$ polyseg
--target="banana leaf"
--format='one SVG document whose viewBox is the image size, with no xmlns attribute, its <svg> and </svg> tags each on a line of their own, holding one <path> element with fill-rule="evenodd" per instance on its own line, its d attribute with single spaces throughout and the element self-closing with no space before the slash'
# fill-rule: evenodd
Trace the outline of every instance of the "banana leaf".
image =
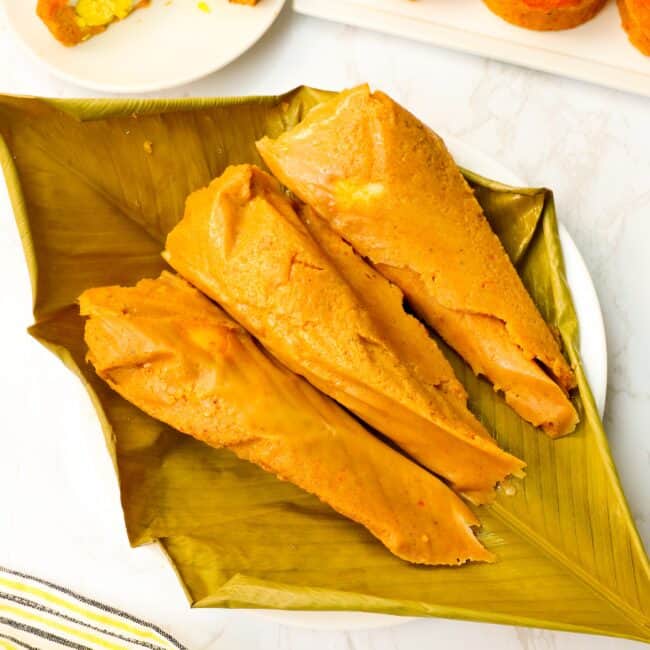
<svg viewBox="0 0 650 650">
<path fill-rule="evenodd" d="M 55 100 L 0 96 L 0 155 L 32 279 L 35 322 L 29 332 L 62 359 L 84 383 L 95 406 L 120 483 L 122 506 L 131 544 L 159 543 L 174 565 L 192 606 L 318 610 L 357 610 L 405 615 L 446 617 L 650 639 L 650 581 L 648 560 L 622 493 L 603 428 L 579 359 L 577 320 L 565 279 L 552 194 L 546 189 L 517 189 L 465 173 L 546 320 L 560 333 L 566 353 L 578 372 L 581 423 L 574 435 L 554 441 L 527 425 L 449 349 L 445 350 L 469 392 L 471 408 L 505 448 L 528 462 L 527 476 L 512 495 L 500 493 L 494 505 L 479 508 L 482 541 L 499 556 L 495 565 L 472 564 L 457 568 L 414 567 L 392 556 L 363 528 L 337 515 L 319 500 L 224 451 L 212 449 L 153 420 L 111 391 L 86 363 L 81 320 L 74 300 L 87 287 L 110 284 L 132 284 L 143 277 L 155 277 L 165 266 L 160 254 L 166 234 L 181 217 L 185 197 L 220 173 L 229 163 L 261 162 L 253 143 L 263 135 L 275 136 L 298 122 L 308 109 L 329 94 L 303 87 L 278 97 L 189 100 Z"/>
</svg>

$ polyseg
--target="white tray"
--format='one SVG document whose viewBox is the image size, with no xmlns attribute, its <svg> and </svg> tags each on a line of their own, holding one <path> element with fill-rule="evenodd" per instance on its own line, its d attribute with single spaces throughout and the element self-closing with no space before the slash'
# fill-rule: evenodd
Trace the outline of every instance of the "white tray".
<svg viewBox="0 0 650 650">
<path fill-rule="evenodd" d="M 595 19 L 575 29 L 558 32 L 534 32 L 509 25 L 488 10 L 480 0 L 419 0 L 412 2 L 405 0 L 294 0 L 294 7 L 297 12 L 390 33 L 453 49 L 459 50 L 640 94 L 650 97 L 650 57 L 645 57 L 630 44 L 621 26 L 616 3 L 612 0 Z"/>
</svg>

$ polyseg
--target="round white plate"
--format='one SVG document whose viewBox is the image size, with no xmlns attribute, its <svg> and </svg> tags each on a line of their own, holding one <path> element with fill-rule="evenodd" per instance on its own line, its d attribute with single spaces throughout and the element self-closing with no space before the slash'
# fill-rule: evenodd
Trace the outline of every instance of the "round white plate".
<svg viewBox="0 0 650 650">
<path fill-rule="evenodd" d="M 580 348 L 586 374 L 592 389 L 601 417 L 604 411 L 607 382 L 607 351 L 604 324 L 600 306 L 594 286 L 582 256 L 565 227 L 561 223 L 559 229 L 567 279 L 581 327 L 580 334 Z M 296 627 L 325 630 L 354 630 L 371 629 L 403 624 L 413 619 L 409 617 L 353 612 L 254 610 L 260 616 L 278 623 Z M 445 141 L 458 164 L 484 176 L 514 186 L 524 187 L 528 184 L 519 176 L 488 156 L 455 138 L 446 136 Z"/>
<path fill-rule="evenodd" d="M 150 6 L 109 27 L 107 31 L 75 47 L 65 47 L 55 40 L 35 13 L 36 0 L 0 0 L 9 24 L 29 51 L 56 75 L 65 80 L 98 91 L 120 93 L 138 93 L 155 91 L 191 82 L 223 67 L 244 53 L 267 31 L 281 10 L 285 0 L 261 0 L 257 6 L 240 5 L 223 0 L 204 0 L 211 12 L 207 13 L 198 8 L 198 0 L 153 0 Z"/>
</svg>

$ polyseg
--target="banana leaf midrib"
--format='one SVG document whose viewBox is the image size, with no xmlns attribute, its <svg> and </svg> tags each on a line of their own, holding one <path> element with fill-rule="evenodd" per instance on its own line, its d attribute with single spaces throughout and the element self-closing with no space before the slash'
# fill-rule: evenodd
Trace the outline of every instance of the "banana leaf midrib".
<svg viewBox="0 0 650 650">
<path fill-rule="evenodd" d="M 32 291 L 32 310 L 35 309 L 37 298 L 38 276 L 39 272 L 33 237 L 28 222 L 25 200 L 17 170 L 13 163 L 11 152 L 0 131 L 0 164 L 14 211 L 14 215 L 27 265 Z"/>
<path fill-rule="evenodd" d="M 428 610 L 427 614 L 419 613 L 414 613 L 413 608 L 405 607 L 404 601 L 392 601 L 386 598 L 341 591 L 342 595 L 361 596 L 365 600 L 378 602 L 378 609 L 370 608 L 368 610 L 379 613 L 388 610 L 391 614 L 401 616 L 433 616 L 450 619 L 501 624 L 513 624 L 512 617 L 508 614 L 492 612 L 487 616 L 478 610 L 440 605 L 432 606 L 427 603 L 412 602 L 413 606 L 422 605 Z M 602 634 L 602 630 L 593 626 L 563 623 L 559 625 L 551 619 L 519 616 L 516 622 L 517 626 L 536 628 L 540 627 L 557 630 L 598 635 Z M 251 583 L 265 589 L 274 588 L 281 590 L 291 588 L 291 585 L 265 580 L 251 578 L 243 574 L 236 574 L 223 586 L 222 591 L 227 593 L 231 591 L 235 593 L 239 590 L 250 588 Z M 636 626 L 645 633 L 641 635 L 630 635 L 626 633 L 610 633 L 611 636 L 647 642 L 647 629 L 643 626 Z M 209 608 L 215 606 L 215 597 L 209 596 L 204 599 L 193 604 L 193 608 Z M 251 608 L 250 601 L 243 598 L 240 601 L 229 599 L 229 606 L 239 608 Z M 333 606 L 326 611 L 349 611 L 345 608 L 338 609 Z M 167 555 L 164 545 L 164 540 L 161 540 L 162 550 Z M 302 606 L 298 602 L 295 609 L 300 610 Z M 242 580 L 246 581 L 244 585 L 239 585 Z M 318 587 L 313 590 L 318 592 Z M 332 590 L 327 590 L 329 595 Z"/>
<path fill-rule="evenodd" d="M 570 572 L 578 579 L 590 588 L 596 594 L 623 612 L 634 626 L 647 634 L 650 623 L 650 618 L 641 611 L 629 605 L 617 594 L 609 589 L 602 581 L 596 580 L 570 558 L 556 549 L 540 536 L 517 520 L 497 502 L 490 506 L 492 514 L 544 552 L 550 558 L 555 561 Z"/>
<path fill-rule="evenodd" d="M 92 98 L 44 98 L 28 95 L 23 96 L 11 96 L 20 99 L 28 99 L 41 101 L 54 108 L 81 122 L 128 116 L 135 114 L 143 116 L 174 113 L 187 111 L 188 98 L 155 98 L 151 99 L 137 98 L 108 98 L 104 99 Z M 298 91 L 301 87 L 297 87 L 292 90 L 280 95 L 243 96 L 223 98 L 221 106 L 230 106 L 247 105 L 252 101 L 271 106 Z M 205 108 L 212 108 L 214 104 L 214 98 L 208 97 L 194 97 L 189 100 L 196 109 Z M 329 91 L 315 91 L 325 94 Z"/>
</svg>

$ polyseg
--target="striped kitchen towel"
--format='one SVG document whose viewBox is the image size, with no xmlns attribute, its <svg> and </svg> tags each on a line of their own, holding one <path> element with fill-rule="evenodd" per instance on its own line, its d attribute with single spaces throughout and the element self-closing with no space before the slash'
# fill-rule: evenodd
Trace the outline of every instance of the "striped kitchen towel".
<svg viewBox="0 0 650 650">
<path fill-rule="evenodd" d="M 186 650 L 183 645 L 158 627 L 124 612 L 40 579 L 0 567 L 0 650 L 44 650 L 68 648 L 80 650 Z"/>
</svg>

